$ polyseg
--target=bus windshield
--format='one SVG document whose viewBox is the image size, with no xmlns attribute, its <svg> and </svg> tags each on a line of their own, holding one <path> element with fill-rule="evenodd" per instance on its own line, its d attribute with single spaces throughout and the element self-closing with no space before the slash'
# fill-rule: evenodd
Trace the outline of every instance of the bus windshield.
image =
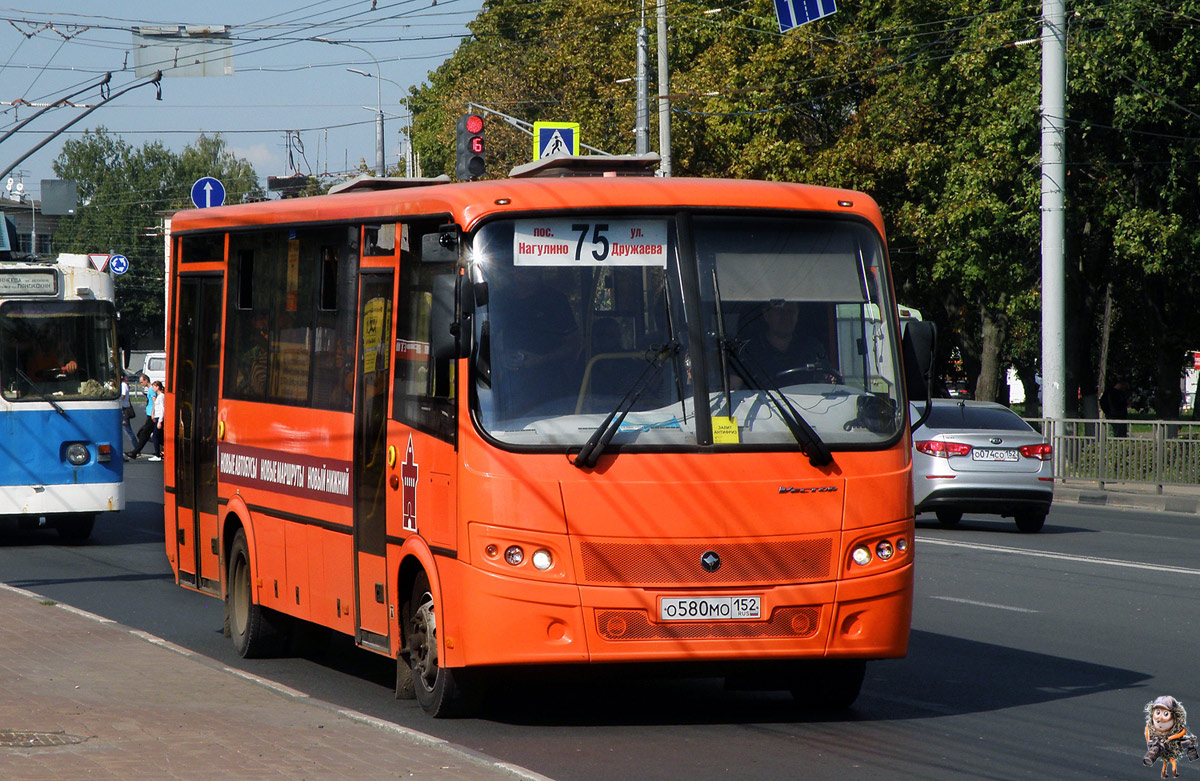
<svg viewBox="0 0 1200 781">
<path fill-rule="evenodd" d="M 112 303 L 105 301 L 64 301 L 42 302 L 8 301 L 0 305 L 0 390 L 6 401 L 114 399 L 121 395 L 115 356 L 115 318 Z"/>
<path fill-rule="evenodd" d="M 492 438 L 510 446 L 582 447 L 613 412 L 611 445 L 618 448 L 720 446 L 795 449 L 803 427 L 829 448 L 882 447 L 901 433 L 904 405 L 892 300 L 880 236 L 863 222 L 778 213 L 743 214 L 641 214 L 561 215 L 490 222 L 476 232 L 470 254 L 473 278 L 487 283 L 475 317 L 474 377 L 479 425 Z M 697 430 L 710 431 L 711 441 L 701 442 Z M 707 421 L 698 430 L 697 414 Z"/>
</svg>

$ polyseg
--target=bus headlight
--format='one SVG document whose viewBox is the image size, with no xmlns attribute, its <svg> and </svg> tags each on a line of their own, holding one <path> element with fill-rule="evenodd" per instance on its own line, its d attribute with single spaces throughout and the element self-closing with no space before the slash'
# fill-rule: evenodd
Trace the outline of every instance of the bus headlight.
<svg viewBox="0 0 1200 781">
<path fill-rule="evenodd" d="M 69 463 L 74 466 L 81 466 L 89 462 L 89 453 L 85 445 L 78 443 L 74 443 L 67 446 L 66 451 L 66 458 Z"/>
<path fill-rule="evenodd" d="M 876 548 L 876 554 L 881 560 L 886 561 L 893 557 L 895 551 L 890 541 L 884 540 L 879 542 Z"/>
<path fill-rule="evenodd" d="M 522 547 L 515 545 L 510 545 L 505 551 L 505 559 L 507 563 L 513 566 L 518 566 L 524 561 L 524 553 Z"/>
<path fill-rule="evenodd" d="M 553 565 L 553 558 L 550 552 L 545 549 L 539 549 L 532 555 L 532 563 L 535 569 L 542 571 L 550 569 Z"/>
<path fill-rule="evenodd" d="M 871 562 L 871 552 L 866 546 L 860 545 L 853 549 L 852 556 L 854 563 L 860 566 L 865 566 Z"/>
</svg>

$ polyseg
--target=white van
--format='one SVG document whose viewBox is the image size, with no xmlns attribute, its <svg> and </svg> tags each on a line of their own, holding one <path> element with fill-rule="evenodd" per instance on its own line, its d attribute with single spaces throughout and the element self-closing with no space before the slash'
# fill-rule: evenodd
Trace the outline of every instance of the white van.
<svg viewBox="0 0 1200 781">
<path fill-rule="evenodd" d="M 166 356 L 165 352 L 151 352 L 145 356 L 141 372 L 147 376 L 151 382 L 158 381 L 165 384 L 166 376 Z"/>
</svg>

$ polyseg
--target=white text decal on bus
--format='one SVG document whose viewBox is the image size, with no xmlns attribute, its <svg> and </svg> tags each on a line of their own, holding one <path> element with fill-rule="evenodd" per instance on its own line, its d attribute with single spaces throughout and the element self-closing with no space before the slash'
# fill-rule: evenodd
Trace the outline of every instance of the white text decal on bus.
<svg viewBox="0 0 1200 781">
<path fill-rule="evenodd" d="M 222 481 L 294 496 L 348 506 L 352 503 L 351 462 L 222 443 L 218 451 L 218 464 L 219 476 Z"/>
<path fill-rule="evenodd" d="M 515 266 L 646 266 L 665 267 L 667 256 L 667 221 L 659 219 L 594 219 L 569 217 L 519 220 L 515 222 L 513 253 Z"/>
</svg>

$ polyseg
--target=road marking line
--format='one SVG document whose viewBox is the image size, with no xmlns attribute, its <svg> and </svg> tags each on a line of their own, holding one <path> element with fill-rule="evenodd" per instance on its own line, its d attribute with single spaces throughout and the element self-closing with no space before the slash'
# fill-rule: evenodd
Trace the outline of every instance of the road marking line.
<svg viewBox="0 0 1200 781">
<path fill-rule="evenodd" d="M 1037 613 L 1037 610 L 972 600 L 945 596 L 934 596 L 930 598 L 976 606 L 986 607 L 1025 613 Z"/>
<path fill-rule="evenodd" d="M 1088 556 L 1047 552 L 978 543 L 972 543 L 923 537 L 917 537 L 918 544 L 937 545 L 970 549 L 988 552 L 1009 554 L 1101 565 L 1188 575 L 1200 575 L 1200 569 L 1119 560 Z"/>
</svg>

